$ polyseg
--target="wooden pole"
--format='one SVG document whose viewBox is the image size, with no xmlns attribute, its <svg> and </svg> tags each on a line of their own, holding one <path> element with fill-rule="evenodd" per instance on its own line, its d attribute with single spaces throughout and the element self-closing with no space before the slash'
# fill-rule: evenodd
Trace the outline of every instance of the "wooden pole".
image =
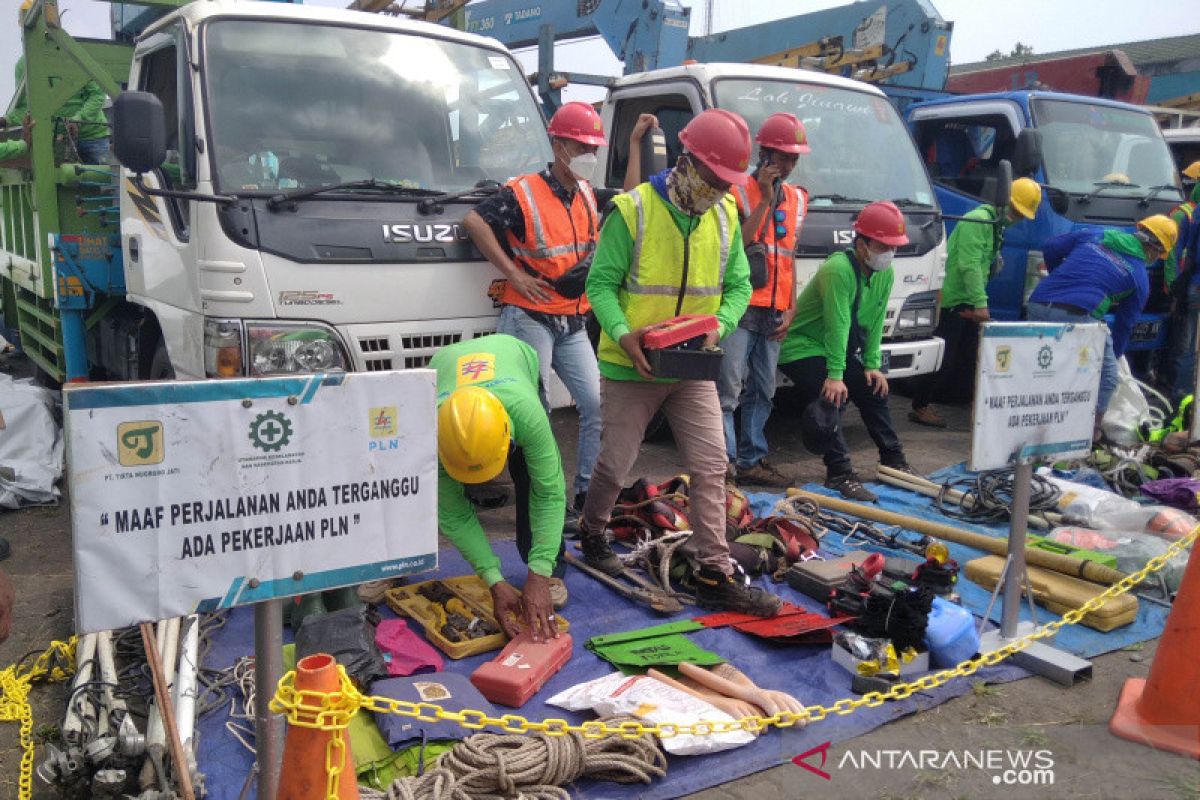
<svg viewBox="0 0 1200 800">
<path fill-rule="evenodd" d="M 142 622 L 140 628 L 146 655 L 151 671 L 156 699 L 167 736 L 172 758 L 175 765 L 180 792 L 183 800 L 195 800 L 195 796 L 190 772 L 176 725 L 173 704 L 163 674 L 163 667 L 159 657 L 156 639 L 153 628 L 149 622 Z"/>
</svg>

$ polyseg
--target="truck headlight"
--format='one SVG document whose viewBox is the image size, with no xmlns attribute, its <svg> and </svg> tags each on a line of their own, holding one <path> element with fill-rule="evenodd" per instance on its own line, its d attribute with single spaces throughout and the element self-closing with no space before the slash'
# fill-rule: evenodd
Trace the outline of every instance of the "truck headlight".
<svg viewBox="0 0 1200 800">
<path fill-rule="evenodd" d="M 208 319 L 205 323 L 204 344 L 206 373 L 210 377 L 235 377 L 246 375 L 252 377 L 347 370 L 348 359 L 337 334 L 328 327 L 313 323 L 243 322 L 239 320 Z"/>
<path fill-rule="evenodd" d="M 345 371 L 347 362 L 343 349 L 333 330 L 308 324 L 302 325 L 291 325 L 272 323 L 246 323 L 247 353 L 247 375 L 254 376 L 335 371 Z"/>
<path fill-rule="evenodd" d="M 913 338 L 932 334 L 937 324 L 937 308 L 938 292 L 921 292 L 909 295 L 897 316 L 893 335 Z"/>
</svg>

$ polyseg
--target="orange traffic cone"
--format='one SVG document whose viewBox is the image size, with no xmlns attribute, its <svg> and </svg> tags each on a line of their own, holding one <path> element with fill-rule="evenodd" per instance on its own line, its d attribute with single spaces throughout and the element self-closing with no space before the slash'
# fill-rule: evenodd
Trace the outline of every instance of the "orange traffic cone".
<svg viewBox="0 0 1200 800">
<path fill-rule="evenodd" d="M 326 765 L 328 757 L 332 763 L 342 765 L 337 781 L 337 797 L 341 800 L 359 800 L 355 768 L 351 752 L 348 731 L 340 731 L 343 747 L 330 750 L 330 742 L 337 732 L 289 724 L 280 774 L 277 800 L 321 800 L 327 796 L 328 777 Z M 322 653 L 303 658 L 297 664 L 295 682 L 296 692 L 337 693 L 341 688 L 336 660 L 330 655 Z M 306 722 L 315 722 L 321 708 L 301 695 L 301 719 Z"/>
<path fill-rule="evenodd" d="M 1195 657 L 1200 647 L 1200 557 L 1193 551 L 1161 638 L 1147 679 L 1127 679 L 1120 695 L 1117 708 L 1109 724 L 1110 731 L 1115 735 L 1160 749 L 1200 758 L 1200 693 L 1196 689 Z"/>
</svg>

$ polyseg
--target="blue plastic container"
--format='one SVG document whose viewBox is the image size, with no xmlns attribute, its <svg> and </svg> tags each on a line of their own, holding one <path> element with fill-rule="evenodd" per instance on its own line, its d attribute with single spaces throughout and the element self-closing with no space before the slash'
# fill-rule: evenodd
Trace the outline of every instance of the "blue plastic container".
<svg viewBox="0 0 1200 800">
<path fill-rule="evenodd" d="M 928 618 L 925 640 L 934 666 L 941 668 L 952 667 L 963 661 L 971 658 L 978 652 L 980 641 L 973 615 L 963 607 L 936 596 Z"/>
</svg>

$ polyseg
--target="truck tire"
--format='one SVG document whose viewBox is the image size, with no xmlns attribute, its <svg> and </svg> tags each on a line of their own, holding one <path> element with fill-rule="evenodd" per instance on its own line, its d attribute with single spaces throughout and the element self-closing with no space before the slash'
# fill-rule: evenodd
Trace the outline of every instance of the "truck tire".
<svg viewBox="0 0 1200 800">
<path fill-rule="evenodd" d="M 173 380 L 175 377 L 175 372 L 171 364 L 167 349 L 164 342 L 160 341 L 155 350 L 148 373 L 145 377 L 150 380 Z"/>
</svg>

